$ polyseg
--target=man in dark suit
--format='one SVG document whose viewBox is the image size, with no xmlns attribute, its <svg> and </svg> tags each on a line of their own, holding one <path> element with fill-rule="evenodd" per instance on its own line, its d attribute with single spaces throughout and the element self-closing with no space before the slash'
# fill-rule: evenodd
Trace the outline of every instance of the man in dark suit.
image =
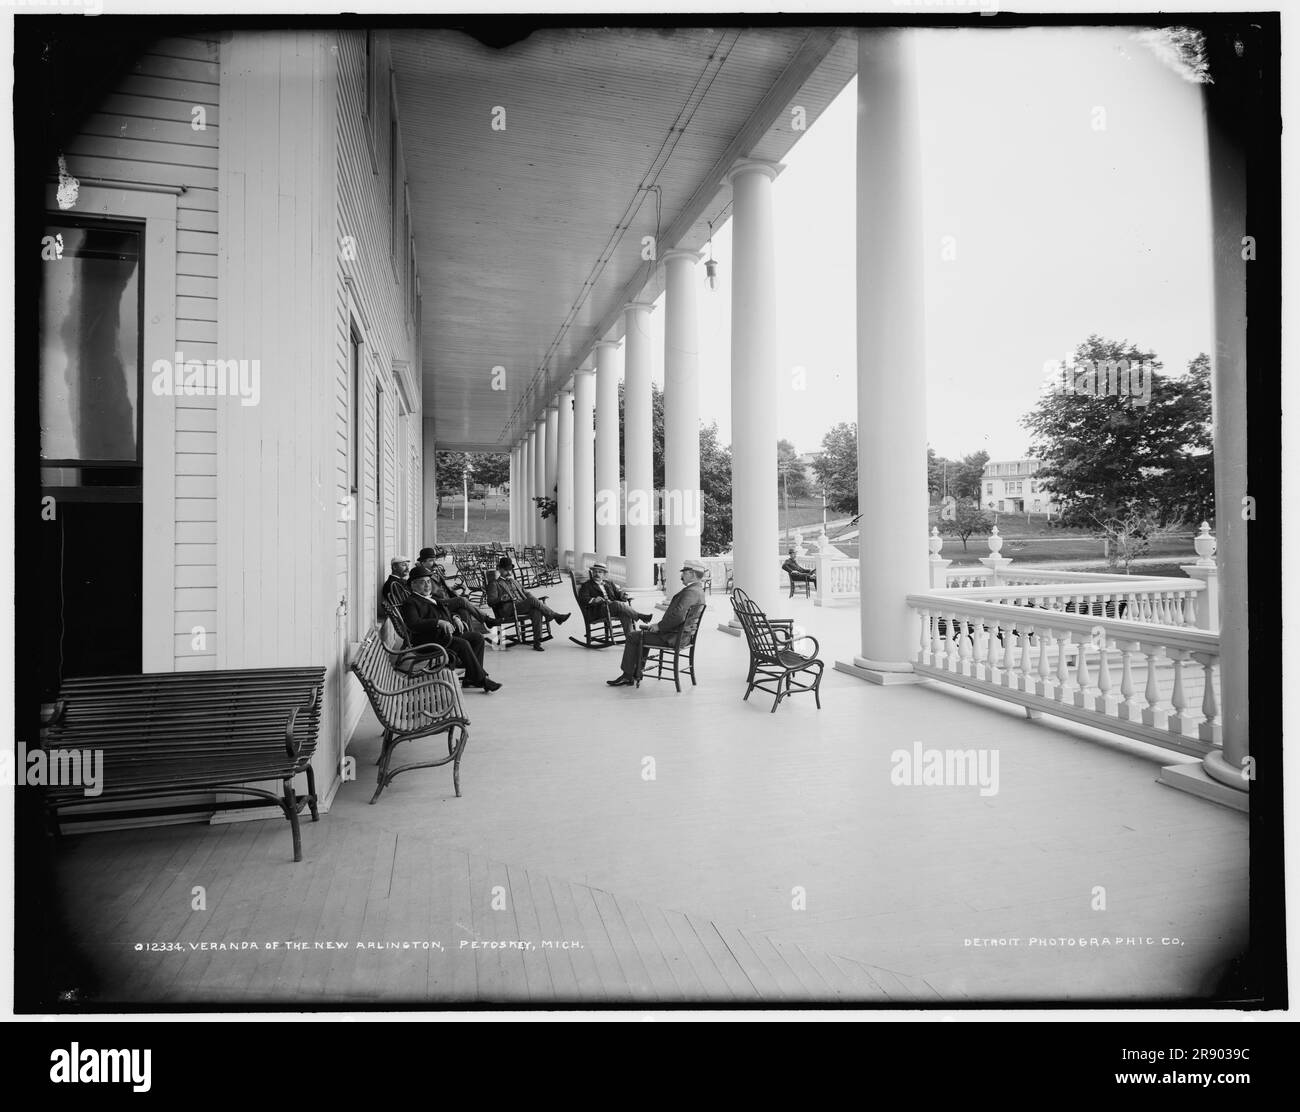
<svg viewBox="0 0 1300 1112">
<path fill-rule="evenodd" d="M 481 633 L 483 627 L 491 628 L 501 623 L 495 617 L 485 614 L 472 605 L 468 600 L 455 593 L 448 587 L 443 570 L 434 549 L 426 548 L 421 550 L 420 558 L 411 574 L 412 581 L 417 570 L 429 576 L 432 584 L 430 592 L 432 597 L 439 602 L 450 615 L 460 618 L 470 629 Z"/>
<path fill-rule="evenodd" d="M 411 565 L 409 559 L 403 556 L 396 556 L 391 560 L 390 565 L 391 572 L 383 587 L 383 599 L 396 602 L 406 592 L 399 590 L 397 598 L 393 596 L 394 587 L 408 588 L 408 577 Z"/>
<path fill-rule="evenodd" d="M 660 621 L 643 629 L 630 632 L 626 639 L 619 678 L 605 682 L 612 687 L 633 686 L 640 677 L 649 646 L 671 644 L 666 635 L 681 628 L 692 606 L 706 604 L 702 583 L 708 567 L 699 560 L 687 559 L 683 563 L 680 575 L 684 586 L 673 598 Z"/>
<path fill-rule="evenodd" d="M 619 620 L 625 633 L 630 633 L 636 621 L 649 622 L 654 615 L 647 613 L 640 613 L 630 603 L 629 596 L 620 588 L 609 580 L 607 566 L 601 563 L 594 563 L 589 572 L 589 579 L 578 589 L 578 599 L 584 614 L 591 621 L 602 621 L 606 612 Z"/>
<path fill-rule="evenodd" d="M 410 582 L 413 593 L 402 605 L 401 613 L 414 645 L 433 643 L 448 649 L 466 669 L 462 687 L 477 687 L 489 692 L 497 690 L 502 684 L 490 679 L 483 665 L 484 643 L 482 636 L 471 629 L 463 621 L 446 610 L 441 601 L 432 597 L 432 579 L 427 569 L 418 565 L 411 573 Z"/>
<path fill-rule="evenodd" d="M 513 566 L 509 556 L 502 556 L 498 562 L 498 575 L 485 592 L 485 600 L 495 611 L 499 619 L 506 620 L 514 614 L 526 616 L 532 624 L 533 645 L 534 651 L 544 651 L 541 641 L 545 621 L 553 620 L 562 625 L 568 618 L 570 613 L 559 614 L 520 586 L 513 576 Z"/>
<path fill-rule="evenodd" d="M 804 568 L 798 562 L 795 548 L 789 548 L 788 557 L 781 568 L 787 573 L 790 581 L 790 597 L 794 596 L 796 583 L 810 581 L 816 587 L 816 572 Z"/>
</svg>

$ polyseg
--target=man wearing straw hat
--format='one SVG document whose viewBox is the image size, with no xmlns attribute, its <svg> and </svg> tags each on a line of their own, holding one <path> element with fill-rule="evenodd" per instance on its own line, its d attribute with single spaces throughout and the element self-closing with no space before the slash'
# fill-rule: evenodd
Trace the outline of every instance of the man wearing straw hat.
<svg viewBox="0 0 1300 1112">
<path fill-rule="evenodd" d="M 707 572 L 707 566 L 697 559 L 685 559 L 681 569 L 681 580 L 685 586 L 671 600 L 659 623 L 629 633 L 625 642 L 620 677 L 606 682 L 609 687 L 633 686 L 640 678 L 649 646 L 670 644 L 665 634 L 672 633 L 683 625 L 692 606 L 705 604 L 702 582 Z"/>
<path fill-rule="evenodd" d="M 654 615 L 639 612 L 631 605 L 629 596 L 620 588 L 609 580 L 607 566 L 602 563 L 594 563 L 589 571 L 589 578 L 578 591 L 578 599 L 585 616 L 590 620 L 601 620 L 606 612 L 620 621 L 625 634 L 631 633 L 636 621 L 649 622 Z"/>
</svg>

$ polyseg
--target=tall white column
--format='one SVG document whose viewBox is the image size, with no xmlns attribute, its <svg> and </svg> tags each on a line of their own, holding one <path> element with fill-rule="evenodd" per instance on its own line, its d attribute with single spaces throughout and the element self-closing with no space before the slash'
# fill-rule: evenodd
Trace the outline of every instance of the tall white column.
<svg viewBox="0 0 1300 1112">
<path fill-rule="evenodd" d="M 620 531 L 621 504 L 620 489 L 620 439 L 618 406 L 619 344 L 612 341 L 600 341 L 595 345 L 596 371 L 596 444 L 595 485 L 597 506 L 595 552 L 603 556 L 622 555 Z"/>
<path fill-rule="evenodd" d="M 553 398 L 545 411 L 544 478 L 545 486 L 545 496 L 558 501 L 558 402 Z M 553 514 L 543 521 L 544 531 L 544 541 L 549 562 L 555 562 L 558 539 L 558 521 L 557 514 Z"/>
<path fill-rule="evenodd" d="M 625 308 L 624 470 L 627 487 L 626 562 L 628 591 L 652 592 L 654 588 L 653 555 L 653 515 L 654 505 L 652 441 L 651 348 L 649 318 L 654 304 L 640 301 L 628 303 Z"/>
<path fill-rule="evenodd" d="M 547 425 L 545 411 L 536 420 L 534 426 L 534 496 L 539 497 L 549 497 L 550 491 L 546 481 L 546 459 Z M 544 522 L 540 517 L 540 509 L 534 504 L 533 516 L 533 544 L 545 547 L 547 536 Z"/>
<path fill-rule="evenodd" d="M 739 161 L 727 175 L 733 191 L 731 410 L 732 414 L 734 582 L 770 613 L 779 603 L 778 515 L 777 508 L 777 429 L 778 383 L 775 262 L 772 184 L 783 165 L 748 159 Z"/>
<path fill-rule="evenodd" d="M 593 411 L 595 398 L 595 373 L 592 367 L 581 367 L 575 372 L 574 387 L 573 431 L 573 549 L 578 559 L 585 552 L 595 552 L 595 492 Z"/>
<path fill-rule="evenodd" d="M 702 516 L 699 465 L 699 352 L 697 294 L 699 279 L 696 266 L 701 255 L 695 251 L 676 249 L 664 253 L 666 276 L 664 357 L 665 361 L 665 489 L 663 501 L 666 535 L 664 589 L 667 596 L 676 592 L 681 561 L 699 557 Z"/>
<path fill-rule="evenodd" d="M 516 504 L 517 488 L 517 451 L 512 445 L 509 455 L 509 469 L 508 526 L 507 536 L 509 544 L 514 544 L 516 539 L 515 532 L 518 522 L 518 517 Z"/>
<path fill-rule="evenodd" d="M 571 389 L 566 388 L 560 392 L 558 410 L 557 471 L 557 557 L 560 568 L 564 567 L 564 552 L 574 550 L 574 433 L 573 394 Z"/>
<path fill-rule="evenodd" d="M 520 542 L 523 546 L 533 544 L 533 529 L 534 505 L 532 501 L 535 486 L 534 473 L 535 439 L 531 429 L 521 440 L 521 456 L 523 467 L 523 476 L 521 490 L 521 504 L 522 508 Z"/>
<path fill-rule="evenodd" d="M 422 546 L 435 544 L 437 537 L 437 485 L 435 420 L 425 415 L 422 419 L 422 505 L 423 511 L 419 545 L 412 544 L 416 551 L 406 554 L 413 560 Z"/>
<path fill-rule="evenodd" d="M 863 516 L 860 537 L 860 626 L 862 655 L 843 668 L 878 683 L 915 681 L 911 662 L 917 639 L 917 624 L 904 599 L 909 592 L 928 590 L 924 282 L 919 141 L 922 129 L 918 108 L 915 32 L 888 29 L 859 31 L 857 169 L 857 381 L 859 509 Z"/>
</svg>

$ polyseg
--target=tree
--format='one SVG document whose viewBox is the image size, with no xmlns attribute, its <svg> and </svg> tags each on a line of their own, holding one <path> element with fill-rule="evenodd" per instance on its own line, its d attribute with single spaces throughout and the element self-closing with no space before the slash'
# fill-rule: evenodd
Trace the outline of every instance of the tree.
<svg viewBox="0 0 1300 1112">
<path fill-rule="evenodd" d="M 1106 559 L 1108 567 L 1116 569 L 1122 561 L 1125 574 L 1131 574 L 1132 561 L 1150 551 L 1151 542 L 1164 531 L 1160 517 L 1151 511 L 1138 508 L 1130 510 L 1126 514 L 1097 520 L 1095 524 L 1106 541 Z"/>
<path fill-rule="evenodd" d="M 814 463 L 814 469 L 826 492 L 827 506 L 837 511 L 852 514 L 858 514 L 858 456 L 856 423 L 842 422 L 832 427 L 823 437 L 822 444 L 823 450 Z"/>
<path fill-rule="evenodd" d="M 472 469 L 472 479 L 485 487 L 497 487 L 508 486 L 510 475 L 509 456 L 504 453 L 470 453 L 469 459 Z"/>
<path fill-rule="evenodd" d="M 1165 375 L 1155 354 L 1123 341 L 1111 341 L 1092 334 L 1077 348 L 1074 366 L 1056 375 L 1034 409 L 1021 420 L 1035 436 L 1029 452 L 1045 462 L 1036 477 L 1062 507 L 1062 523 L 1098 528 L 1101 522 L 1127 520 L 1131 514 L 1150 515 L 1167 527 L 1213 518 L 1212 410 L 1209 359 L 1203 354 L 1192 360 L 1184 376 Z"/>
<path fill-rule="evenodd" d="M 991 532 L 992 522 L 980 507 L 977 501 L 959 501 L 952 505 L 952 515 L 941 514 L 937 526 L 941 534 L 960 537 L 963 545 L 963 551 L 967 551 L 967 540 L 974 534 L 987 534 Z"/>
<path fill-rule="evenodd" d="M 463 478 L 466 466 L 469 460 L 467 453 L 454 451 L 437 451 L 435 455 L 437 507 L 436 512 L 440 512 L 443 497 L 455 497 L 463 492 Z"/>
<path fill-rule="evenodd" d="M 788 509 L 788 500 L 792 498 L 797 501 L 809 497 L 811 493 L 811 487 L 805 467 L 799 459 L 794 445 L 786 439 L 780 439 L 777 446 L 778 492 L 785 501 Z"/>
<path fill-rule="evenodd" d="M 949 493 L 960 500 L 967 499 L 978 501 L 980 497 L 984 470 L 989 458 L 989 452 L 983 450 L 966 455 L 955 467 L 955 474 L 949 474 Z"/>
</svg>

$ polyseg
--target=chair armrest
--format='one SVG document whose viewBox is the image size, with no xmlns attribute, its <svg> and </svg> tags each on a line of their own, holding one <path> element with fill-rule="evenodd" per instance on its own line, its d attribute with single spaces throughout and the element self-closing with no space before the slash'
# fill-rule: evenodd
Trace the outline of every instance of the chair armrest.
<svg viewBox="0 0 1300 1112">
<path fill-rule="evenodd" d="M 811 635 L 804 635 L 787 642 L 787 648 L 794 643 L 800 643 L 806 641 L 811 641 L 814 646 L 814 650 L 811 654 L 801 653 L 810 660 L 817 659 L 820 653 L 820 645 L 817 639 Z"/>
</svg>

